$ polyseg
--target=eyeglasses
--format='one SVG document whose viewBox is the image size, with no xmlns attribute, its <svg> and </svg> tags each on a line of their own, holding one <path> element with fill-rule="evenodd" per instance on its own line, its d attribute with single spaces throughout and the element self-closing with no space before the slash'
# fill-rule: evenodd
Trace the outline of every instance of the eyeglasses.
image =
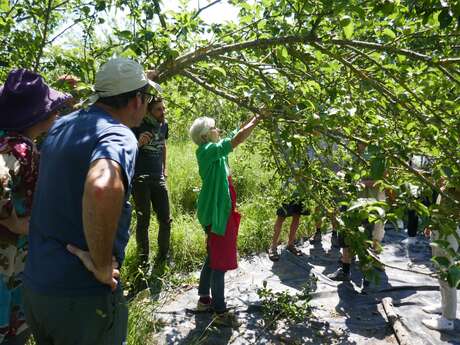
<svg viewBox="0 0 460 345">
<path fill-rule="evenodd" d="M 142 94 L 146 95 L 147 97 L 144 98 L 147 103 L 153 102 L 151 101 L 154 100 L 156 96 L 156 95 L 146 92 L 142 92 Z"/>
</svg>

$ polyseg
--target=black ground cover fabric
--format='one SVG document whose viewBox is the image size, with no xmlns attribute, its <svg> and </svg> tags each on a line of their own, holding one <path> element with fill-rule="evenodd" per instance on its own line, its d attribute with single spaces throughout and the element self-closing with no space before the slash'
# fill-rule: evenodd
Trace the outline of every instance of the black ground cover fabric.
<svg viewBox="0 0 460 345">
<path fill-rule="evenodd" d="M 429 276 L 434 270 L 429 260 L 431 253 L 428 240 L 418 236 L 417 244 L 408 246 L 402 242 L 407 237 L 404 232 L 387 229 L 383 243 L 384 248 L 380 259 L 391 267 L 380 273 L 380 285 L 372 284 L 368 290 L 362 291 L 362 276 L 356 265 L 352 265 L 352 280 L 346 283 L 332 281 L 325 276 L 337 268 L 340 251 L 331 247 L 329 234 L 324 235 L 321 244 L 312 245 L 305 241 L 300 247 L 305 255 L 297 257 L 283 249 L 279 262 L 272 263 L 265 253 L 241 260 L 239 269 L 226 274 L 226 296 L 228 305 L 232 306 L 242 324 L 238 330 L 213 328 L 211 313 L 191 313 L 197 302 L 196 287 L 187 287 L 180 291 L 163 291 L 159 299 L 165 303 L 154 316 L 162 319 L 166 325 L 155 337 L 154 341 L 161 344 L 374 344 L 398 344 L 381 304 L 382 297 L 392 297 L 394 308 L 410 336 L 413 345 L 426 344 L 434 345 L 449 344 L 460 345 L 460 322 L 457 315 L 454 331 L 441 333 L 427 329 L 420 321 L 430 316 L 421 310 L 424 305 L 441 301 L 436 277 Z M 306 281 L 312 274 L 318 278 L 312 295 L 313 317 L 300 323 L 284 321 L 276 323 L 276 327 L 268 328 L 263 320 L 257 290 L 262 287 L 262 282 L 267 281 L 267 287 L 275 291 L 288 291 L 293 294 L 300 292 Z M 460 314 L 460 292 L 458 308 Z"/>
</svg>

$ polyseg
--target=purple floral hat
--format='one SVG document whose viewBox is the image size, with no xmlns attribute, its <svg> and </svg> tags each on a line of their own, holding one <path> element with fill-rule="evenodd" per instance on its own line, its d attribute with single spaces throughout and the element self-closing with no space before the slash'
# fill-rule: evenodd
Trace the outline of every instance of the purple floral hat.
<svg viewBox="0 0 460 345">
<path fill-rule="evenodd" d="M 59 109 L 71 96 L 50 88 L 39 74 L 25 69 L 17 69 L 10 72 L 4 85 L 0 87 L 0 129 L 20 131 L 30 127 L 47 118 L 53 112 Z"/>
</svg>

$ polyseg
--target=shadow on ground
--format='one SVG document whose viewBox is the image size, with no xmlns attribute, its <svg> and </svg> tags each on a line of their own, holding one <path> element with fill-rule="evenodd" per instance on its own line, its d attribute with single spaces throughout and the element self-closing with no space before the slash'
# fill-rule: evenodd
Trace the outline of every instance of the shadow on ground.
<svg viewBox="0 0 460 345">
<path fill-rule="evenodd" d="M 226 296 L 228 305 L 232 307 L 242 325 L 237 329 L 213 327 L 212 314 L 192 312 L 197 300 L 196 289 L 181 291 L 168 296 L 168 302 L 158 309 L 156 317 L 165 321 L 165 327 L 155 337 L 155 341 L 160 344 L 360 344 L 398 344 L 380 302 L 386 296 L 392 297 L 395 309 L 409 333 L 414 344 L 459 344 L 460 325 L 456 321 L 456 331 L 442 334 L 426 329 L 420 321 L 428 316 L 420 310 L 425 304 L 440 301 L 436 278 L 429 276 L 431 267 L 429 263 L 430 253 L 427 241 L 420 238 L 416 246 L 408 246 L 400 242 L 406 237 L 402 233 L 392 230 L 386 232 L 381 260 L 390 266 L 380 273 L 380 283 L 362 290 L 362 276 L 355 264 L 352 269 L 352 278 L 350 282 L 334 282 L 325 276 L 336 269 L 339 256 L 338 250 L 331 248 L 330 235 L 325 235 L 322 242 L 311 245 L 306 241 L 300 246 L 303 256 L 295 256 L 283 249 L 279 262 L 272 263 L 265 254 L 241 260 L 239 269 L 226 274 Z M 273 292 L 287 291 L 293 295 L 299 293 L 312 275 L 317 279 L 311 294 L 312 317 L 297 323 L 284 320 L 277 322 L 264 321 L 262 310 L 257 290 L 261 288 L 264 281 Z"/>
</svg>

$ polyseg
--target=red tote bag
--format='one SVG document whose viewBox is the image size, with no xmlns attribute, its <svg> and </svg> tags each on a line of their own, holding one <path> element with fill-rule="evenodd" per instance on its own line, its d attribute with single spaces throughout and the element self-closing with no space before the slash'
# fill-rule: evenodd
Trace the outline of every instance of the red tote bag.
<svg viewBox="0 0 460 345">
<path fill-rule="evenodd" d="M 229 188 L 231 197 L 232 209 L 227 224 L 225 233 L 222 237 L 211 232 L 208 238 L 209 244 L 210 265 L 211 269 L 222 271 L 232 270 L 238 268 L 237 259 L 237 240 L 241 216 L 236 210 L 236 192 L 232 183 L 231 177 L 229 175 Z"/>
</svg>

